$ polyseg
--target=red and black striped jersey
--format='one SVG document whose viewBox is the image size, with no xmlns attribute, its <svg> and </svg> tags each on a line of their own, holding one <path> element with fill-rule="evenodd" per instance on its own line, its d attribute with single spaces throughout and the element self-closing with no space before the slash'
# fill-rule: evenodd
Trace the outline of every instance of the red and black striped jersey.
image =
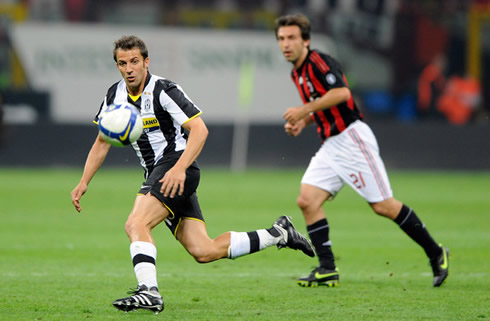
<svg viewBox="0 0 490 321">
<path fill-rule="evenodd" d="M 307 57 L 301 66 L 297 69 L 292 70 L 291 76 L 298 90 L 302 100 L 305 104 L 321 97 L 329 90 L 333 88 L 348 87 L 347 80 L 341 69 L 339 64 L 335 59 L 328 55 L 315 50 L 309 50 Z M 329 137 L 341 133 L 347 126 L 355 121 L 363 118 L 362 114 L 357 107 L 351 95 L 348 101 L 316 112 L 311 115 L 317 125 L 317 131 L 320 137 L 323 141 Z"/>
</svg>

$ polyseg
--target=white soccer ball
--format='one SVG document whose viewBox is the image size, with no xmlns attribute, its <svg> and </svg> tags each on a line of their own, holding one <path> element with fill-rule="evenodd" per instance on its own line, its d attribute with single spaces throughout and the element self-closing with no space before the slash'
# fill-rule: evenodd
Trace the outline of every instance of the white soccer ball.
<svg viewBox="0 0 490 321">
<path fill-rule="evenodd" d="M 112 145 L 120 147 L 128 145 L 139 139 L 143 131 L 143 122 L 138 109 L 129 103 L 125 103 L 123 104 L 113 104 L 109 106 L 104 110 L 103 110 L 99 116 L 98 124 L 99 130 L 103 139 Z"/>
</svg>

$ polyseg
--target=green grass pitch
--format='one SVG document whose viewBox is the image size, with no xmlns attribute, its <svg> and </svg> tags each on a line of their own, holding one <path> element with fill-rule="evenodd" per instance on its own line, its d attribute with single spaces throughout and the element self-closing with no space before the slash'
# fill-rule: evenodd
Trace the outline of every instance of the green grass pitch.
<svg viewBox="0 0 490 321">
<path fill-rule="evenodd" d="M 163 224 L 154 230 L 158 251 L 157 265 L 159 284 L 167 307 L 159 316 L 145 310 L 126 314 L 113 308 L 110 302 L 125 295 L 128 289 L 136 285 L 129 254 L 129 243 L 124 231 L 124 224 L 142 180 L 142 170 L 102 168 L 95 177 L 82 201 L 83 212 L 78 215 L 71 205 L 70 192 L 79 180 L 81 169 L 0 169 L 0 320 L 212 320 L 490 320 L 490 172 L 390 172 L 392 186 L 396 197 L 414 208 L 436 240 L 448 246 L 451 252 L 450 275 L 442 288 L 433 288 L 431 270 L 423 251 L 405 235 L 393 222 L 375 215 L 359 196 L 349 188 L 344 188 L 336 200 L 325 205 L 331 228 L 331 239 L 341 275 L 340 287 L 334 288 L 301 288 L 294 283 L 296 278 L 310 271 L 318 262 L 294 250 L 270 248 L 250 256 L 202 265 L 196 263 L 174 239 Z M 251 170 L 241 174 L 233 174 L 223 170 L 203 168 L 201 183 L 198 193 L 210 236 L 215 237 L 228 230 L 247 231 L 268 227 L 281 213 L 291 215 L 296 226 L 302 233 L 306 232 L 304 222 L 295 202 L 302 170 Z"/>
</svg>

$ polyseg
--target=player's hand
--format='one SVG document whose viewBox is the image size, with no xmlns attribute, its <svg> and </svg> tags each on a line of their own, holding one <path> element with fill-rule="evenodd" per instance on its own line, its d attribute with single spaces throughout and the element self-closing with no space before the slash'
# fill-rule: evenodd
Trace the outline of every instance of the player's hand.
<svg viewBox="0 0 490 321">
<path fill-rule="evenodd" d="M 182 196 L 184 191 L 184 183 L 186 178 L 186 174 L 185 170 L 174 167 L 168 171 L 160 181 L 162 184 L 160 192 L 166 197 L 174 198 L 177 193 L 180 196 Z"/>
<path fill-rule="evenodd" d="M 295 137 L 299 135 L 304 127 L 303 124 L 303 122 L 297 122 L 293 124 L 292 124 L 288 122 L 284 125 L 285 132 L 289 135 Z"/>
<path fill-rule="evenodd" d="M 308 113 L 304 110 L 303 106 L 299 106 L 301 107 L 291 107 L 287 109 L 283 116 L 284 119 L 289 123 L 294 124 L 305 117 Z"/>
<path fill-rule="evenodd" d="M 80 200 L 81 198 L 85 193 L 88 187 L 87 184 L 81 183 L 79 183 L 73 190 L 71 193 L 71 195 L 72 203 L 77 211 L 77 212 L 81 212 L 82 209 L 80 205 Z"/>
</svg>

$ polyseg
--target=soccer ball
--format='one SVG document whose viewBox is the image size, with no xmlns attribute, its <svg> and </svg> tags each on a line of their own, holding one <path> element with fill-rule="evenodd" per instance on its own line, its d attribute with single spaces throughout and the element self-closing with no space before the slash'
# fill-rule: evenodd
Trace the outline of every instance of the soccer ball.
<svg viewBox="0 0 490 321">
<path fill-rule="evenodd" d="M 127 102 L 122 104 L 113 104 L 104 109 L 99 116 L 98 124 L 99 130 L 103 139 L 112 145 L 120 147 L 128 145 L 136 141 L 141 136 L 143 129 L 143 121 L 137 108 Z"/>
</svg>

